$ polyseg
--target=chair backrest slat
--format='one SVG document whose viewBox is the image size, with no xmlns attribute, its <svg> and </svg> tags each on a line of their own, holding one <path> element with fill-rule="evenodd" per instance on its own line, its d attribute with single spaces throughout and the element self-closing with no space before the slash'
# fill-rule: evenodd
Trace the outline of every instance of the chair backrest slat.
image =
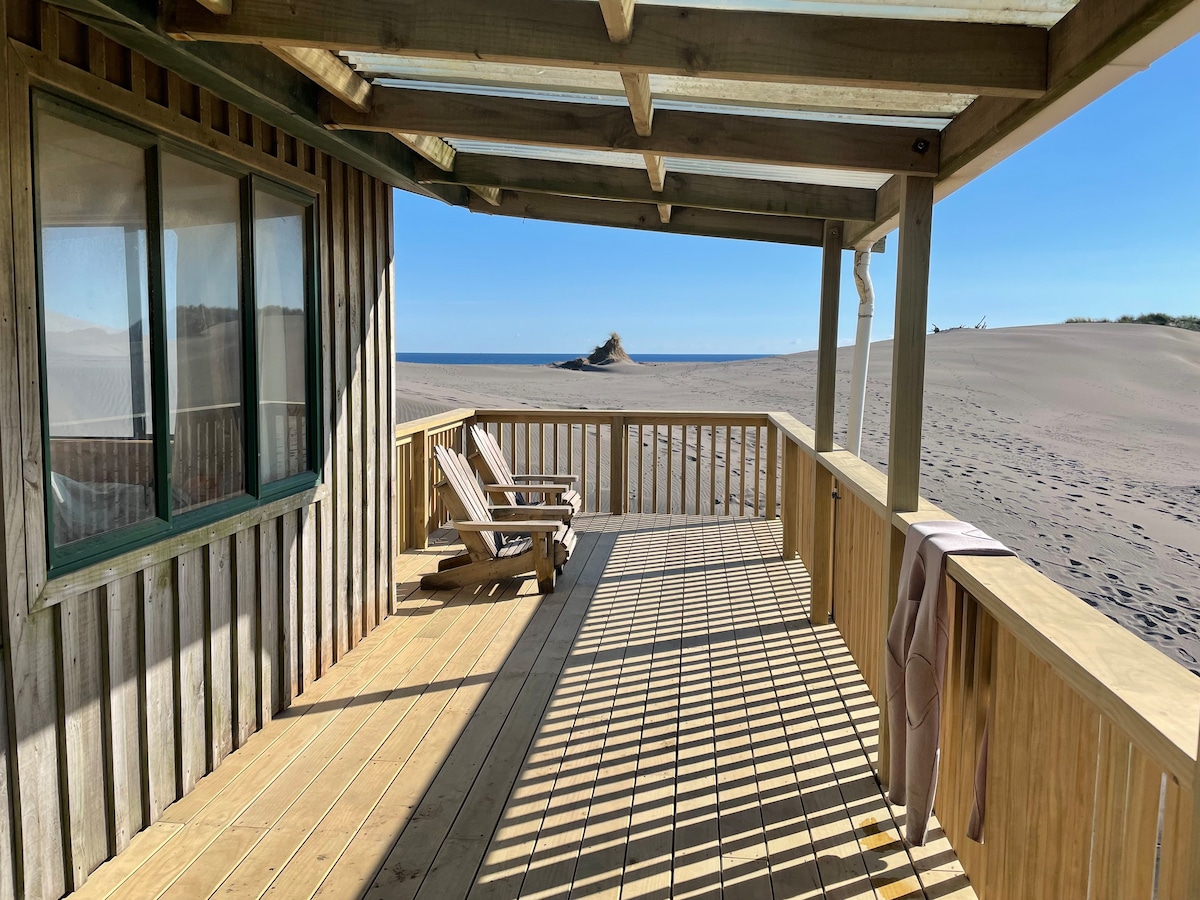
<svg viewBox="0 0 1200 900">
<path fill-rule="evenodd" d="M 448 448 L 439 445 L 434 448 L 436 456 L 446 480 L 437 485 L 452 519 L 456 521 L 489 521 L 491 516 L 474 475 L 459 454 Z M 494 532 L 460 532 L 460 538 L 474 560 L 493 558 L 498 554 L 498 544 Z"/>
<path fill-rule="evenodd" d="M 494 437 L 481 425 L 475 424 L 471 426 L 472 437 L 478 453 L 477 464 L 485 481 L 490 484 L 510 484 L 514 482 L 514 475 Z M 509 492 L 504 495 L 508 505 L 516 505 L 518 501 L 515 492 Z"/>
</svg>

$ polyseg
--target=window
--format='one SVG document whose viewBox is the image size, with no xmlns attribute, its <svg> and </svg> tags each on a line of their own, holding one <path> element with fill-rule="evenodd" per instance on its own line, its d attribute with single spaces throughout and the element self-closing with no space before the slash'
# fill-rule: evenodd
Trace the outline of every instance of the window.
<svg viewBox="0 0 1200 900">
<path fill-rule="evenodd" d="M 240 261 L 241 200 L 239 179 L 165 152 L 162 158 L 162 192 L 164 240 L 164 268 L 168 369 L 169 419 L 172 436 L 172 501 L 175 512 L 194 508 L 242 494 L 246 490 L 242 352 L 243 340 Z"/>
<path fill-rule="evenodd" d="M 305 327 L 305 207 L 262 190 L 254 191 L 255 240 L 255 282 L 259 372 L 260 477 L 264 483 L 276 482 L 308 469 L 306 434 L 307 429 Z"/>
<path fill-rule="evenodd" d="M 46 501 L 51 570 L 61 572 L 316 484 L 316 398 L 313 197 L 42 94 L 35 101 L 34 155 L 47 472 Z"/>
</svg>

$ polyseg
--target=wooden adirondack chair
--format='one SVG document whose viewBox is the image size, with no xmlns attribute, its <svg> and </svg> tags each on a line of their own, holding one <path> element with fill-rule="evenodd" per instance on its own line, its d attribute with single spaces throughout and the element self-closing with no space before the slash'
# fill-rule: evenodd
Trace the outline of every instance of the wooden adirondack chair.
<svg viewBox="0 0 1200 900">
<path fill-rule="evenodd" d="M 574 487 L 578 480 L 576 475 L 547 473 L 539 474 L 514 475 L 494 437 L 482 425 L 476 424 L 470 428 L 473 442 L 477 452 L 471 460 L 484 483 L 484 490 L 489 494 L 502 495 L 507 505 L 518 505 L 518 493 L 524 494 L 526 500 L 531 495 L 544 497 L 546 503 L 569 506 L 577 513 L 582 509 L 582 497 Z"/>
<path fill-rule="evenodd" d="M 447 448 L 439 446 L 434 449 L 445 479 L 435 485 L 465 548 L 465 553 L 439 562 L 439 572 L 424 575 L 420 586 L 429 589 L 448 589 L 515 577 L 532 572 L 536 575 L 539 591 L 553 593 L 556 574 L 561 571 L 576 543 L 576 535 L 566 520 L 572 512 L 571 507 L 488 506 L 473 472 L 462 456 Z"/>
</svg>

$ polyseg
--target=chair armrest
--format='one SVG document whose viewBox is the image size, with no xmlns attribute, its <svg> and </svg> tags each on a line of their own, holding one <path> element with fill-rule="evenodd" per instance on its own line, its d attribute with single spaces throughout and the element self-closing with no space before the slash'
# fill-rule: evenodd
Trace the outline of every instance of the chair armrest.
<svg viewBox="0 0 1200 900">
<path fill-rule="evenodd" d="M 516 492 L 527 493 L 550 494 L 561 494 L 566 492 L 568 488 L 558 484 L 501 484 L 497 485 L 483 485 L 484 493 L 495 494 Z"/>
<path fill-rule="evenodd" d="M 580 476 L 569 474 L 563 474 L 541 473 L 540 474 L 518 475 L 513 475 L 513 481 L 518 482 L 535 481 L 539 480 L 545 483 L 550 483 L 561 484 L 565 486 L 572 486 L 578 483 Z"/>
<path fill-rule="evenodd" d="M 484 522 L 478 521 L 453 522 L 455 530 L 473 532 L 528 533 L 536 532 L 541 533 L 556 532 L 561 526 L 561 522 L 550 520 L 514 520 L 505 522 L 490 521 Z"/>
<path fill-rule="evenodd" d="M 531 519 L 554 519 L 560 521 L 564 521 L 572 518 L 574 511 L 573 507 L 568 505 L 533 506 L 527 505 L 521 506 L 498 505 L 487 508 L 490 513 L 499 520 L 518 519 L 522 518 Z"/>
</svg>

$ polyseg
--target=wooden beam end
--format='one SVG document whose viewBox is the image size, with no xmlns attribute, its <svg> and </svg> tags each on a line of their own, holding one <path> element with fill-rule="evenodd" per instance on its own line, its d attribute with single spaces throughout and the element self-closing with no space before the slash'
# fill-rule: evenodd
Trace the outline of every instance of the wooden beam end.
<svg viewBox="0 0 1200 900">
<path fill-rule="evenodd" d="M 502 205 L 503 193 L 502 189 L 494 187 L 490 187 L 471 185 L 467 185 L 471 191 L 490 205 L 494 207 L 499 207 Z"/>
<path fill-rule="evenodd" d="M 197 0 L 201 5 L 210 12 L 219 15 L 232 15 L 232 0 Z"/>
</svg>

